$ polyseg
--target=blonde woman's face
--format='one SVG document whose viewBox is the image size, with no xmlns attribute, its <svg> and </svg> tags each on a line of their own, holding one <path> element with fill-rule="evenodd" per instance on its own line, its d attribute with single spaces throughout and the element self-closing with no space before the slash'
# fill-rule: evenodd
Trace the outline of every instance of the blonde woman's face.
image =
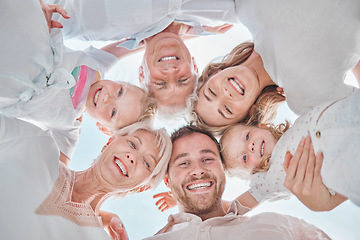
<svg viewBox="0 0 360 240">
<path fill-rule="evenodd" d="M 128 136 L 119 137 L 114 140 L 106 147 L 98 161 L 94 164 L 94 168 L 97 174 L 105 185 L 111 186 L 115 190 L 129 190 L 143 183 L 145 179 L 150 176 L 159 161 L 159 149 L 156 144 L 157 143 L 155 135 L 149 131 L 139 130 L 132 134 L 126 135 Z"/>
<path fill-rule="evenodd" d="M 264 158 L 270 156 L 277 142 L 275 138 L 266 126 L 258 127 L 252 126 L 238 125 L 227 131 L 222 140 L 223 156 L 225 163 L 226 168 L 239 168 L 251 170 L 257 167 Z"/>
<path fill-rule="evenodd" d="M 222 126 L 238 122 L 245 118 L 250 108 L 254 103 L 261 91 L 260 86 L 259 79 L 255 71 L 250 67 L 238 65 L 234 67 L 230 67 L 218 72 L 212 76 L 208 80 L 199 91 L 198 100 L 195 110 L 198 115 L 209 125 L 214 126 Z"/>
</svg>

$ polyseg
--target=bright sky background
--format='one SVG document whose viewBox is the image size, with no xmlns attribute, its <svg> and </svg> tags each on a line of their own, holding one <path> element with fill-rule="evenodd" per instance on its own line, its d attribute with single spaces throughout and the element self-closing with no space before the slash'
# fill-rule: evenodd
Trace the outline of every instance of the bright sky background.
<svg viewBox="0 0 360 240">
<path fill-rule="evenodd" d="M 344 239 L 351 240 L 360 239 L 359 222 L 360 224 L 360 208 L 348 201 L 342 204 L 330 212 L 314 212 L 307 209 L 294 195 L 290 200 L 284 200 L 268 203 L 264 203 L 249 213 L 249 215 L 270 211 L 295 216 L 315 225 L 323 230 L 332 238 L 336 240 L 340 240 Z M 105 210 L 113 212 L 119 215 L 123 222 L 127 230 L 130 239 L 141 239 L 153 235 L 167 223 L 167 219 L 169 214 L 177 213 L 178 209 L 176 208 L 161 213 L 155 206 L 156 201 L 151 197 L 157 193 L 170 190 L 162 183 L 156 190 L 133 195 L 122 199 L 111 199 L 106 201 L 102 208 Z M 244 26 L 239 25 L 222 35 L 201 37 L 185 41 L 191 53 L 195 57 L 200 73 L 208 62 L 217 57 L 222 56 L 231 51 L 231 49 L 241 42 L 251 39 L 251 35 Z M 70 168 L 77 170 L 83 170 L 89 167 L 90 163 L 96 158 L 102 147 L 107 141 L 107 137 L 98 131 L 93 120 L 85 114 L 79 145 L 70 164 Z M 126 81 L 137 84 L 138 68 L 141 62 L 143 51 L 132 56 L 123 59 L 106 75 L 106 79 Z M 234 178 L 228 178 L 226 189 L 222 199 L 231 200 L 248 189 L 248 182 Z M 277 121 L 290 120 L 293 122 L 296 117 L 283 103 L 278 113 Z M 176 129 L 185 122 L 176 118 L 175 120 L 166 122 L 158 121 L 158 124 L 165 126 L 170 131 Z M 66 46 L 76 49 L 83 49 L 91 43 L 71 40 L 65 42 Z M 348 74 L 346 81 L 347 83 L 358 86 L 352 74 Z M 98 43 L 92 43 L 96 47 L 100 47 L 104 44 Z"/>
</svg>

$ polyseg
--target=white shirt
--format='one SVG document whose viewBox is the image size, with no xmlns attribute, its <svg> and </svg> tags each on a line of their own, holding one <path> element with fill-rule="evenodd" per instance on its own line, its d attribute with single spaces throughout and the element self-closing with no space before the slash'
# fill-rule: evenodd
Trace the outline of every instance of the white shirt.
<svg viewBox="0 0 360 240">
<path fill-rule="evenodd" d="M 290 109 L 298 115 L 304 114 L 314 107 L 324 102 L 336 100 L 351 95 L 353 88 L 343 83 L 346 72 L 353 68 L 360 59 L 360 0 L 334 0 L 330 1 L 324 0 L 303 0 L 299 1 L 283 0 L 270 1 L 268 0 L 258 1 L 236 0 L 236 11 L 241 21 L 249 30 L 253 37 L 255 48 L 262 58 L 266 70 L 274 82 L 284 89 Z"/>
<path fill-rule="evenodd" d="M 135 48 L 140 41 L 163 30 L 174 21 L 182 22 L 194 27 L 194 34 L 202 34 L 201 25 L 216 26 L 228 22 L 233 23 L 238 21 L 235 12 L 234 0 L 139 0 L 135 1 L 131 0 L 109 0 L 105 1 L 91 0 L 49 0 L 48 2 L 59 4 L 63 6 L 70 16 L 69 20 L 60 18 L 59 20 L 64 26 L 64 34 L 65 38 L 72 38 L 76 37 L 83 40 L 120 40 L 126 38 L 131 38 L 132 40 L 123 46 L 130 48 Z"/>
<path fill-rule="evenodd" d="M 87 65 L 103 74 L 118 59 L 113 55 L 104 51 L 90 47 L 84 51 L 73 51 L 64 47 L 61 31 L 55 28 L 50 34 L 38 1 L 27 1 L 23 3 L 19 1 L 10 1 L 6 6 L 0 9 L 0 19 L 3 23 L 0 28 L 2 33 L 0 37 L 0 74 L 0 112 L 9 116 L 21 118 L 34 122 L 47 129 L 52 129 L 56 141 L 61 151 L 71 159 L 78 139 L 80 123 L 76 119 L 82 114 L 83 108 L 75 109 L 71 103 L 69 89 L 75 85 L 75 79 L 71 74 L 75 67 L 82 65 Z"/>
<path fill-rule="evenodd" d="M 325 103 L 313 109 L 309 113 L 298 118 L 290 129 L 286 131 L 277 143 L 273 151 L 270 161 L 270 167 L 268 171 L 254 174 L 251 179 L 250 186 L 250 192 L 258 202 L 266 200 L 276 200 L 287 197 L 291 194 L 283 185 L 286 176 L 282 165 L 284 161 L 286 152 L 289 151 L 294 154 L 302 137 L 306 137 L 310 133 L 315 152 L 320 151 L 324 153 L 324 158 L 321 170 L 322 179 L 325 185 L 329 188 L 331 193 L 337 192 L 347 197 L 356 204 L 360 206 L 360 189 L 356 183 L 360 183 L 360 162 L 358 154 L 358 149 L 360 141 L 360 92 L 358 89 L 354 94 L 347 98 L 331 103 Z"/>
<path fill-rule="evenodd" d="M 273 213 L 263 213 L 250 217 L 242 216 L 238 214 L 242 207 L 234 202 L 233 202 L 229 213 L 222 217 L 216 217 L 203 221 L 197 215 L 186 213 L 179 213 L 174 215 L 170 215 L 169 222 L 174 221 L 175 224 L 168 232 L 147 238 L 147 240 L 154 239 L 169 239 L 173 240 L 180 239 L 227 239 L 225 240 L 238 239 L 250 240 L 257 239 L 277 240 L 302 239 L 324 239 L 322 231 L 316 227 L 301 220 L 290 216 Z"/>
</svg>

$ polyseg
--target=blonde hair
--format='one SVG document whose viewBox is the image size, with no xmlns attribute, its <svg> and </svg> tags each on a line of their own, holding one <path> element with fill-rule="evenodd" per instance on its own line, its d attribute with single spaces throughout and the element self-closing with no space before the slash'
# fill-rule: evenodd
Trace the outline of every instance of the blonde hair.
<svg viewBox="0 0 360 240">
<path fill-rule="evenodd" d="M 247 123 L 262 123 L 271 121 L 275 117 L 278 103 L 285 101 L 285 97 L 277 91 L 277 85 L 271 85 L 264 88 L 250 109 L 246 117 L 241 121 Z M 198 96 L 201 89 L 213 74 L 220 70 L 239 65 L 246 61 L 254 51 L 254 43 L 249 41 L 240 44 L 237 46 L 218 63 L 209 63 L 199 78 L 196 92 Z M 215 136 L 221 135 L 227 128 L 236 124 L 236 123 L 223 126 L 212 126 L 208 124 L 196 113 L 195 109 L 198 98 L 194 98 L 192 105 L 192 120 L 193 124 L 213 133 Z"/>
<path fill-rule="evenodd" d="M 141 122 L 137 122 L 121 129 L 114 133 L 112 137 L 128 136 L 126 135 L 132 134 L 137 131 L 147 131 L 154 134 L 156 138 L 156 145 L 159 149 L 159 160 L 155 168 L 151 174 L 148 178 L 144 180 L 143 185 L 149 186 L 150 188 L 154 188 L 158 186 L 162 180 L 165 175 L 170 158 L 172 150 L 172 145 L 170 137 L 164 129 L 155 129 L 157 130 L 152 129 L 149 121 L 143 121 Z M 122 197 L 126 196 L 137 191 L 133 191 L 140 186 L 135 187 L 135 188 L 125 192 L 115 192 L 109 193 L 107 197 L 111 196 Z"/>
<path fill-rule="evenodd" d="M 231 168 L 227 168 L 225 163 L 225 169 L 229 176 L 236 176 L 244 179 L 248 179 L 254 174 L 258 172 L 265 172 L 269 170 L 270 165 L 270 161 L 271 155 L 269 155 L 262 159 L 258 166 L 257 166 L 253 169 L 248 170 L 240 167 Z M 269 129 L 268 129 L 275 138 L 278 141 L 283 134 L 289 129 L 291 125 L 289 121 L 285 121 L 285 123 L 277 124 L 279 125 L 274 125 L 273 123 L 269 123 L 265 124 Z M 228 157 L 225 151 L 224 152 L 225 146 L 223 140 L 226 135 L 233 129 L 237 126 L 241 125 L 248 126 L 253 126 L 258 127 L 257 124 L 253 123 L 249 123 L 245 124 L 241 123 L 232 126 L 227 129 L 226 130 L 220 140 L 221 151 L 223 152 L 223 155 Z"/>
</svg>

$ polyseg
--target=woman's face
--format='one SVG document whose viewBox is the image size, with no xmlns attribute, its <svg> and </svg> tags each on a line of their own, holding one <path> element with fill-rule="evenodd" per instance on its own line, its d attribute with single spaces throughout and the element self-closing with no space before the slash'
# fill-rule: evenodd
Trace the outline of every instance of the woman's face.
<svg viewBox="0 0 360 240">
<path fill-rule="evenodd" d="M 119 190 L 126 191 L 131 189 L 141 184 L 146 178 L 150 176 L 159 161 L 159 149 L 157 146 L 156 138 L 154 134 L 145 130 L 138 130 L 132 134 L 114 139 L 104 150 L 99 160 L 94 165 L 94 170 L 101 183 L 111 191 Z"/>
<path fill-rule="evenodd" d="M 253 126 L 237 125 L 227 132 L 224 136 L 222 140 L 222 150 L 226 168 L 234 168 L 253 169 L 258 166 L 263 159 L 270 156 L 277 142 L 276 138 L 272 134 L 266 126 L 257 127 Z"/>
<path fill-rule="evenodd" d="M 214 126 L 222 126 L 241 121 L 245 118 L 251 106 L 252 106 L 262 90 L 260 87 L 259 78 L 255 70 L 251 67 L 239 65 L 234 67 L 230 67 L 220 71 L 213 75 L 209 79 L 199 91 L 198 101 L 195 110 L 200 117 L 209 125 Z"/>
</svg>

